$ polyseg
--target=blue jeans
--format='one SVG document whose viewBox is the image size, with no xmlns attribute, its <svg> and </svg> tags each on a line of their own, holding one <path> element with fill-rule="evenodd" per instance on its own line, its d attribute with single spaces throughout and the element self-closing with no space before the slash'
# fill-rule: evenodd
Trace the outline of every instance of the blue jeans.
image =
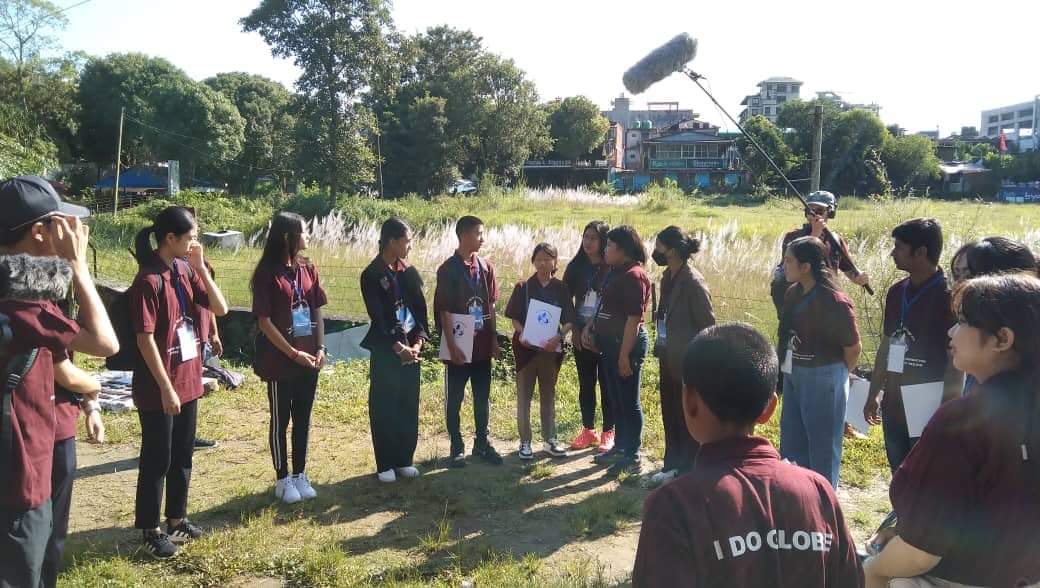
<svg viewBox="0 0 1040 588">
<path fill-rule="evenodd" d="M 847 367 L 842 362 L 818 367 L 793 366 L 791 374 L 785 375 L 783 400 L 780 424 L 780 449 L 782 457 L 819 473 L 829 480 L 833 488 L 837 488 L 841 461 L 849 375 Z"/>
<path fill-rule="evenodd" d="M 603 354 L 601 360 L 601 370 L 608 397 L 612 403 L 615 422 L 615 450 L 629 457 L 636 456 L 641 446 L 641 437 L 644 421 L 640 399 L 641 369 L 647 353 L 648 340 L 645 328 L 640 327 L 632 350 L 629 355 L 630 362 L 633 373 L 627 379 L 620 376 L 618 363 L 621 340 L 598 340 L 598 345 Z"/>
</svg>

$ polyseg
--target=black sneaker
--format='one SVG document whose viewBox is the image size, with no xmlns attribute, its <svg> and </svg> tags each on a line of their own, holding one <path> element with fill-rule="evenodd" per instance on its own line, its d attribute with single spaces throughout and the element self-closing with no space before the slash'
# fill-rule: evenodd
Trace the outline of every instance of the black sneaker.
<svg viewBox="0 0 1040 588">
<path fill-rule="evenodd" d="M 479 457 L 484 461 L 493 465 L 500 465 L 503 463 L 503 459 L 494 447 L 489 442 L 485 441 L 475 443 L 472 455 Z"/>
<path fill-rule="evenodd" d="M 145 532 L 143 536 L 143 546 L 145 551 L 153 558 L 159 560 L 163 560 L 171 558 L 177 555 L 179 551 L 179 547 L 171 541 L 168 535 L 164 533 Z"/>
<path fill-rule="evenodd" d="M 215 441 L 196 437 L 194 441 L 194 449 L 206 449 L 218 447 L 218 443 Z"/>
<path fill-rule="evenodd" d="M 598 465 L 612 465 L 624 457 L 623 452 L 615 448 L 603 453 L 598 454 L 593 457 L 593 462 Z"/>
<path fill-rule="evenodd" d="M 466 466 L 466 462 L 464 452 L 460 452 L 454 453 L 449 457 L 449 467 L 458 469 L 459 468 L 463 468 Z"/>
<path fill-rule="evenodd" d="M 167 521 L 167 532 L 171 541 L 178 544 L 201 538 L 205 532 L 199 527 L 185 518 L 174 528 Z"/>
<path fill-rule="evenodd" d="M 625 457 L 618 460 L 607 469 L 607 476 L 618 476 L 624 473 L 635 475 L 641 474 L 642 464 L 641 459 L 638 455 L 634 457 Z"/>
</svg>

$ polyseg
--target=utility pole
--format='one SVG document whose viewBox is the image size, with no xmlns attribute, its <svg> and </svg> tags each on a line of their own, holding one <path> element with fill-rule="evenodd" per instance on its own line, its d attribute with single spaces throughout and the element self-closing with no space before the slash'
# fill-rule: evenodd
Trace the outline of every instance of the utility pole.
<svg viewBox="0 0 1040 588">
<path fill-rule="evenodd" d="M 813 144 L 811 174 L 810 193 L 820 190 L 821 169 L 823 130 L 823 108 L 821 104 L 816 104 L 814 108 L 813 119 Z"/>
<path fill-rule="evenodd" d="M 120 176 L 121 158 L 121 145 L 123 132 L 125 109 L 126 108 L 122 106 L 120 114 L 119 128 L 116 157 L 115 162 L 115 174 L 114 191 L 113 214 L 117 214 L 118 208 Z"/>
<path fill-rule="evenodd" d="M 377 130 L 376 134 L 377 140 L 377 152 L 379 160 L 378 168 L 379 188 L 379 198 L 384 198 L 383 175 L 382 169 L 383 167 L 383 161 L 381 151 L 381 133 Z"/>
</svg>

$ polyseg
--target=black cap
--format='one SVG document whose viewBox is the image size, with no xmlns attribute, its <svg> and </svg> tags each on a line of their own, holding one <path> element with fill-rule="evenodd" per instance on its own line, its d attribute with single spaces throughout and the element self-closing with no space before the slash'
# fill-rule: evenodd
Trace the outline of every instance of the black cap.
<svg viewBox="0 0 1040 588">
<path fill-rule="evenodd" d="M 63 202 L 49 182 L 37 176 L 19 176 L 3 181 L 0 185 L 0 208 L 4 213 L 0 218 L 0 231 L 12 231 L 57 214 L 80 217 L 89 217 L 91 212 L 87 208 Z"/>
</svg>

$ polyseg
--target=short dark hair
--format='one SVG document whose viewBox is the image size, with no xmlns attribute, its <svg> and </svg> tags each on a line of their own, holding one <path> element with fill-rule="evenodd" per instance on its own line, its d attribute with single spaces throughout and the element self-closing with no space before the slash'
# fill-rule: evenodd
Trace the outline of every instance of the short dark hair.
<svg viewBox="0 0 1040 588">
<path fill-rule="evenodd" d="M 386 249 L 391 241 L 405 237 L 411 230 L 407 223 L 401 219 L 396 217 L 392 217 L 383 222 L 380 229 L 379 248 L 380 252 Z"/>
<path fill-rule="evenodd" d="M 1000 236 L 993 236 L 981 239 L 970 247 L 964 252 L 971 277 L 1023 271 L 1032 272 L 1035 276 L 1037 272 L 1037 262 L 1034 255 L 1027 246 L 1020 242 Z"/>
<path fill-rule="evenodd" d="M 943 246 L 943 240 L 941 226 L 935 218 L 916 218 L 901 223 L 892 230 L 891 236 L 910 246 L 912 252 L 922 247 L 926 247 L 927 257 L 933 264 L 938 264 Z"/>
<path fill-rule="evenodd" d="M 457 222 L 455 228 L 456 235 L 461 238 L 462 235 L 484 224 L 480 218 L 471 215 L 467 215 L 460 218 Z"/>
<path fill-rule="evenodd" d="M 709 327 L 696 336 L 686 348 L 683 361 L 683 381 L 686 387 L 694 389 L 715 416 L 722 421 L 739 424 L 752 424 L 760 417 L 768 405 L 776 386 L 778 363 L 776 352 L 764 336 L 746 323 L 733 322 Z"/>
<path fill-rule="evenodd" d="M 5 247 L 11 247 L 19 243 L 31 230 L 35 223 L 35 222 L 13 230 L 4 230 L 0 229 L 0 246 Z M 45 221 L 50 219 L 41 219 Z"/>
<path fill-rule="evenodd" d="M 549 243 L 545 242 L 541 242 L 536 245 L 533 251 L 531 259 L 532 263 L 533 263 L 539 252 L 544 252 L 551 258 L 555 260 L 558 259 L 558 251 L 556 247 Z"/>
<path fill-rule="evenodd" d="M 612 241 L 626 253 L 631 258 L 640 264 L 645 264 L 648 257 L 643 242 L 635 228 L 629 225 L 622 225 L 610 230 L 607 234 L 607 240 Z"/>
</svg>

